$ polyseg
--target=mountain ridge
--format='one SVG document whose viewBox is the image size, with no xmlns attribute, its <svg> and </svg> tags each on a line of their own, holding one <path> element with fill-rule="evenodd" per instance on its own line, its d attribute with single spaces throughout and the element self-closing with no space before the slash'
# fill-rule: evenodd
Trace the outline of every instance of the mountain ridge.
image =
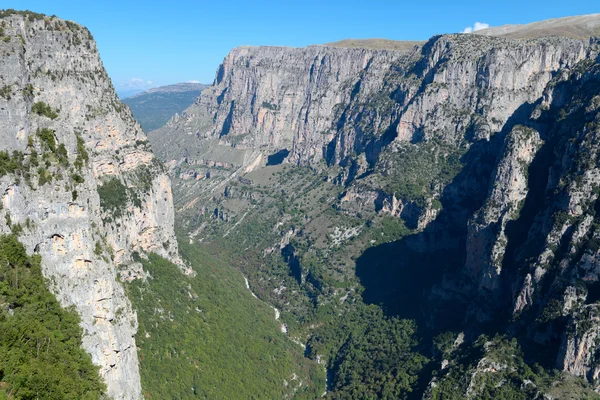
<svg viewBox="0 0 600 400">
<path fill-rule="evenodd" d="M 200 91 L 211 85 L 203 84 L 194 82 L 183 82 L 179 83 L 161 86 L 145 90 L 132 96 L 128 97 L 128 99 L 138 97 L 146 94 L 159 93 L 174 93 L 192 91 Z"/>
<path fill-rule="evenodd" d="M 416 47 L 423 45 L 427 41 L 404 41 L 375 38 L 369 39 L 344 39 L 339 41 L 327 43 L 322 45 L 328 47 L 353 48 L 362 48 L 380 50 L 409 51 Z"/>
</svg>

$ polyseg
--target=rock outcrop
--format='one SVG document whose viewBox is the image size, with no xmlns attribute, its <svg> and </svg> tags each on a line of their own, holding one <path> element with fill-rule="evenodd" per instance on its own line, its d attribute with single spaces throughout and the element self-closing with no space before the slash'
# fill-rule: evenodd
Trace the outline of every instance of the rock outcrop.
<svg viewBox="0 0 600 400">
<path fill-rule="evenodd" d="M 31 13 L 15 13 L 8 11 L 0 19 L 0 147 L 11 160 L 21 160 L 18 168 L 0 178 L 2 199 L 0 231 L 17 232 L 29 252 L 42 255 L 43 272 L 51 288 L 63 306 L 73 306 L 80 315 L 84 331 L 83 344 L 95 363 L 99 365 L 110 396 L 116 399 L 137 399 L 142 398 L 134 337 L 137 327 L 136 316 L 119 280 L 135 279 L 144 274 L 133 260 L 132 253 L 155 252 L 178 262 L 178 250 L 173 228 L 173 211 L 170 181 L 148 146 L 145 136 L 127 108 L 122 106 L 102 65 L 95 42 L 87 29 L 69 21 Z"/>
</svg>

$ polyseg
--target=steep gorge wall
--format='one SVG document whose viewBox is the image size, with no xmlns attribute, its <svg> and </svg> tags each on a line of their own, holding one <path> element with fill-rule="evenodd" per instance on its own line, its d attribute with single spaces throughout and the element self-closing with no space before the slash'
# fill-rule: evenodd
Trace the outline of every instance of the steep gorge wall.
<svg viewBox="0 0 600 400">
<path fill-rule="evenodd" d="M 455 142 L 485 138 L 499 130 L 520 106 L 537 101 L 555 71 L 574 64 L 586 57 L 588 44 L 583 41 L 561 38 L 531 40 L 524 42 L 470 35 L 448 35 L 433 38 L 421 48 L 405 51 L 334 48 L 315 46 L 304 48 L 243 47 L 232 50 L 218 70 L 215 81 L 183 115 L 175 118 L 165 127 L 151 135 L 159 142 L 172 133 L 194 135 L 200 140 L 209 138 L 218 139 L 224 144 L 239 147 L 263 148 L 267 151 L 290 150 L 288 161 L 301 164 L 315 164 L 324 159 L 331 164 L 337 164 L 356 154 L 364 153 L 372 162 L 380 150 L 391 141 L 419 141 L 436 137 Z M 471 137 L 466 139 L 468 129 Z"/>
<path fill-rule="evenodd" d="M 148 146 L 145 136 L 127 108 L 122 107 L 101 62 L 95 42 L 88 30 L 74 23 L 40 15 L 7 13 L 0 20 L 1 33 L 0 42 L 0 150 L 21 152 L 24 166 L 12 174 L 4 174 L 0 179 L 2 199 L 0 231 L 21 231 L 20 238 L 29 252 L 42 255 L 43 272 L 62 306 L 74 306 L 81 317 L 84 333 L 83 344 L 95 363 L 101 366 L 101 374 L 108 386 L 108 395 L 121 399 L 139 399 L 141 394 L 135 338 L 137 319 L 118 279 L 132 279 L 142 277 L 141 265 L 133 261 L 132 252 L 155 252 L 180 263 L 173 228 L 173 211 L 170 181 Z"/>
<path fill-rule="evenodd" d="M 305 48 L 270 47 L 240 47 L 231 51 L 218 69 L 215 81 L 182 116 L 176 116 L 162 129 L 152 133 L 157 141 L 163 140 L 167 131 L 194 135 L 199 139 L 220 139 L 223 144 L 243 148 L 261 148 L 273 153 L 285 148 L 291 152 L 289 159 L 298 163 L 317 162 L 323 159 L 323 150 L 332 139 L 335 133 L 332 129 L 340 105 L 350 102 L 352 97 L 359 91 L 361 85 L 353 82 L 355 78 L 367 74 L 381 77 L 400 53 L 386 50 L 349 49 L 313 46 Z M 373 87 L 363 82 L 363 90 L 377 91 L 382 90 L 382 80 L 373 79 L 370 83 Z"/>
</svg>

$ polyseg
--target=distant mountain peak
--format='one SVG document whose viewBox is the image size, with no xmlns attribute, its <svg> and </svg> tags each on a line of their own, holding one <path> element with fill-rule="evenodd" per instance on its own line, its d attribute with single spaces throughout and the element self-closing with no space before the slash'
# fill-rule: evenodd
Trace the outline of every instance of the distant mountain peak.
<svg viewBox="0 0 600 400">
<path fill-rule="evenodd" d="M 180 83 L 152 88 L 142 92 L 134 95 L 129 98 L 142 96 L 147 94 L 158 93 L 177 93 L 195 91 L 200 91 L 204 89 L 210 85 L 200 83 L 192 82 L 183 82 Z"/>
</svg>

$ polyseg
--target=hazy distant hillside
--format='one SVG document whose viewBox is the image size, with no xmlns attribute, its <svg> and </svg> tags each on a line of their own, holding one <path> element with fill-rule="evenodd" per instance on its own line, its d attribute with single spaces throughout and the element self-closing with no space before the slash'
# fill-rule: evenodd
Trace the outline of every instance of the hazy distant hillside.
<svg viewBox="0 0 600 400">
<path fill-rule="evenodd" d="M 207 85 L 195 83 L 181 83 L 150 89 L 142 93 L 123 99 L 122 102 L 128 105 L 131 109 L 135 118 L 136 118 L 146 132 L 159 128 L 165 124 L 175 113 L 180 113 L 192 104 L 202 91 Z"/>
<path fill-rule="evenodd" d="M 141 89 L 132 89 L 130 90 L 117 90 L 117 94 L 119 98 L 120 99 L 124 99 L 141 93 L 144 91 Z"/>
<path fill-rule="evenodd" d="M 476 33 L 480 35 L 502 37 L 514 39 L 522 39 L 549 36 L 563 36 L 578 39 L 587 39 L 594 36 L 600 36 L 600 14 L 591 14 L 578 16 L 553 19 L 521 25 L 506 25 L 478 31 Z"/>
</svg>

